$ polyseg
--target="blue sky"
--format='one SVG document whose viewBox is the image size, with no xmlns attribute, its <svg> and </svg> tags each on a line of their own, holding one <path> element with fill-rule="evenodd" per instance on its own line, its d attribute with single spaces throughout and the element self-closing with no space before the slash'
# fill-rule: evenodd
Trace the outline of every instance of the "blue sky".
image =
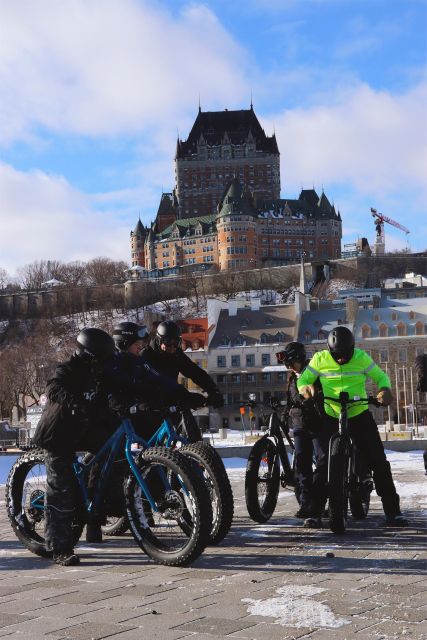
<svg viewBox="0 0 427 640">
<path fill-rule="evenodd" d="M 0 266 L 13 275 L 16 268 L 39 259 L 86 260 L 101 254 L 129 261 L 129 233 L 140 215 L 145 224 L 154 218 L 162 190 L 173 188 L 173 158 L 177 134 L 185 139 L 196 115 L 199 97 L 204 110 L 248 108 L 252 93 L 255 110 L 267 133 L 276 132 L 281 153 L 282 197 L 296 197 L 301 187 L 323 189 L 342 214 L 345 243 L 364 235 L 373 241 L 374 229 L 369 210 L 372 206 L 410 228 L 409 243 L 413 250 L 427 249 L 426 217 L 427 205 L 427 84 L 426 80 L 427 0 L 215 0 L 203 2 L 124 0 L 17 0 L 0 3 Z M 385 228 L 387 248 L 405 248 L 405 234 L 389 226 Z"/>
</svg>

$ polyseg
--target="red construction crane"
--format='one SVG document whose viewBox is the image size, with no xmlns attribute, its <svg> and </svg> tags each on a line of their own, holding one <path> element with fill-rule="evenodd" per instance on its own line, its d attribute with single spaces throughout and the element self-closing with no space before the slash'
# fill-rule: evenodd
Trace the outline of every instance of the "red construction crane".
<svg viewBox="0 0 427 640">
<path fill-rule="evenodd" d="M 371 207 L 371 213 L 374 219 L 375 226 L 377 235 L 376 236 L 374 248 L 374 254 L 376 255 L 385 254 L 385 245 L 384 224 L 385 222 L 403 231 L 407 234 L 410 233 L 409 229 L 392 219 L 379 212 L 375 209 Z"/>
</svg>

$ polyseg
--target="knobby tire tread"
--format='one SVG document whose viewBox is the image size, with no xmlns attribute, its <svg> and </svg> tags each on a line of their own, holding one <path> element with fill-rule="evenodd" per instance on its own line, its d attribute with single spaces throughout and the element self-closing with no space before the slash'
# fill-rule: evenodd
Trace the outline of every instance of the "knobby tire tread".
<svg viewBox="0 0 427 640">
<path fill-rule="evenodd" d="M 347 507 L 346 480 L 347 464 L 348 460 L 344 450 L 344 443 L 341 436 L 333 438 L 330 449 L 328 486 L 329 504 L 329 525 L 332 532 L 338 534 L 343 534 L 346 529 Z"/>
<path fill-rule="evenodd" d="M 21 504 L 23 489 L 23 484 L 30 469 L 38 464 L 44 465 L 45 455 L 43 450 L 39 448 L 32 448 L 20 456 L 15 462 L 10 471 L 6 482 L 5 495 L 7 514 L 13 530 L 15 534 L 25 548 L 36 555 L 46 558 L 52 558 L 53 552 L 46 550 L 44 538 L 31 529 L 31 524 L 26 517 L 22 516 L 21 511 Z M 74 545 L 79 541 L 84 525 L 82 520 L 76 518 L 73 528 L 74 530 Z"/>
<path fill-rule="evenodd" d="M 246 469 L 245 482 L 245 496 L 247 509 L 250 516 L 255 522 L 264 523 L 270 519 L 276 507 L 279 493 L 280 475 L 280 465 L 276 446 L 266 434 L 254 444 L 249 455 Z M 271 469 L 271 473 L 268 478 L 260 481 L 259 477 L 260 467 L 263 457 L 267 453 L 267 459 L 274 459 L 274 465 Z M 258 492 L 258 487 L 261 483 L 266 489 L 264 501 L 260 503 Z"/>
<path fill-rule="evenodd" d="M 126 481 L 125 494 L 128 519 L 131 531 L 138 545 L 156 563 L 171 566 L 188 566 L 200 556 L 209 542 L 209 535 L 212 525 L 212 510 L 205 481 L 196 471 L 193 462 L 176 451 L 162 447 L 151 447 L 139 456 L 137 463 L 142 469 L 157 464 L 163 464 L 183 478 L 185 485 L 190 491 L 196 504 L 195 517 L 192 533 L 185 547 L 175 552 L 168 552 L 154 545 L 150 533 L 149 525 L 146 530 L 137 521 L 136 513 L 138 508 L 134 505 L 133 490 L 138 484 L 134 475 L 130 474 Z"/>
<path fill-rule="evenodd" d="M 215 449 L 207 443 L 197 442 L 182 446 L 179 451 L 186 456 L 188 456 L 204 467 L 210 479 L 211 485 L 216 497 L 217 503 L 217 512 L 213 522 L 210 534 L 210 544 L 216 545 L 223 540 L 231 528 L 234 512 L 234 500 L 231 485 L 225 468 L 221 458 Z"/>
</svg>

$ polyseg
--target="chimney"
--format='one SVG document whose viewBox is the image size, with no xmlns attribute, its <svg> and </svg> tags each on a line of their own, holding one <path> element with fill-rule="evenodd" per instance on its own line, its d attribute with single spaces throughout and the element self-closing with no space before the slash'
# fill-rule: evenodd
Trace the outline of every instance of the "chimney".
<svg viewBox="0 0 427 640">
<path fill-rule="evenodd" d="M 260 309 L 260 305 L 261 301 L 260 298 L 251 298 L 250 302 L 252 311 L 259 311 Z"/>
<path fill-rule="evenodd" d="M 359 306 L 358 302 L 356 298 L 348 297 L 345 302 L 346 304 L 346 322 L 349 324 L 355 324 L 358 314 Z"/>
</svg>

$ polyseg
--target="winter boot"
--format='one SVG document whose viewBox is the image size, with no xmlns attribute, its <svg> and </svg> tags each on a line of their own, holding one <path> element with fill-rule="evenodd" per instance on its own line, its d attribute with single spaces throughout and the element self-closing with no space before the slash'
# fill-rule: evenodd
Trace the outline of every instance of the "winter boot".
<svg viewBox="0 0 427 640">
<path fill-rule="evenodd" d="M 59 565 L 64 566 L 77 566 L 80 562 L 80 558 L 75 554 L 73 549 L 59 552 L 54 552 L 53 557 L 54 562 Z"/>
</svg>

